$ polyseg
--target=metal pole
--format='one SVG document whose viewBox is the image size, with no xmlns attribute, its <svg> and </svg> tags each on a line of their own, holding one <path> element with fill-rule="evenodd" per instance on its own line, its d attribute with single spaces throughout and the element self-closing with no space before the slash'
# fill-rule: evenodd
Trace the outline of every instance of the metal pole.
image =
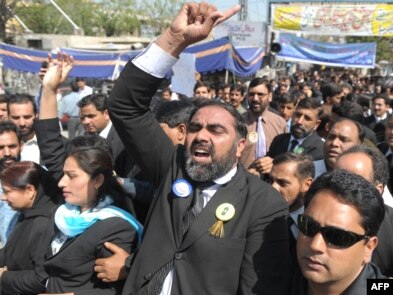
<svg viewBox="0 0 393 295">
<path fill-rule="evenodd" d="M 31 33 L 33 32 L 25 25 L 25 24 L 18 16 L 14 14 L 13 17 L 14 15 L 14 17 L 20 24 L 24 29 L 26 32 Z"/>
<path fill-rule="evenodd" d="M 81 28 L 79 28 L 65 12 L 52 0 L 49 0 L 66 19 L 71 23 L 74 28 L 75 29 L 81 31 Z"/>
</svg>

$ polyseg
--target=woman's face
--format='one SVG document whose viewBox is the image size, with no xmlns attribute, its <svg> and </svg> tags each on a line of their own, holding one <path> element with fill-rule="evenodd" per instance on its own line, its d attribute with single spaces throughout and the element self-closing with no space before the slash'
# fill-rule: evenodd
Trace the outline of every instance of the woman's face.
<svg viewBox="0 0 393 295">
<path fill-rule="evenodd" d="M 66 159 L 63 170 L 64 174 L 60 181 L 58 185 L 62 189 L 64 198 L 66 203 L 74 205 L 80 206 L 82 212 L 94 207 L 96 200 L 97 190 L 101 184 L 98 182 L 98 178 L 93 178 L 84 171 L 80 167 L 74 157 L 71 156 Z"/>
<path fill-rule="evenodd" d="M 36 193 L 36 191 L 33 185 L 28 185 L 25 189 L 21 189 L 17 188 L 4 184 L 2 186 L 3 191 L 2 200 L 6 201 L 13 210 L 20 211 L 24 211 L 24 210 L 32 207 L 35 199 Z"/>
</svg>

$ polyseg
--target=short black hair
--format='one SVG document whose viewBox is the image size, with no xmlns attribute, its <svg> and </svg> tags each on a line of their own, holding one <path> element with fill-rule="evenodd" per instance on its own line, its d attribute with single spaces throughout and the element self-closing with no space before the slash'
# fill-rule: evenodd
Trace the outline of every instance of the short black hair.
<svg viewBox="0 0 393 295">
<path fill-rule="evenodd" d="M 7 110 L 9 114 L 10 112 L 10 105 L 13 104 L 26 104 L 31 103 L 33 107 L 33 110 L 34 114 L 37 114 L 37 107 L 32 96 L 28 94 L 13 94 L 15 95 L 10 95 L 8 101 L 7 106 Z"/>
<path fill-rule="evenodd" d="M 156 118 L 159 123 L 166 123 L 171 128 L 177 127 L 180 124 L 185 124 L 187 127 L 190 117 L 191 113 L 194 109 L 194 105 L 189 101 L 177 100 L 172 101 L 163 101 L 159 103 L 154 109 L 154 113 Z"/>
<path fill-rule="evenodd" d="M 245 91 L 246 91 L 246 87 L 242 84 L 233 84 L 230 88 L 230 92 L 234 91 L 238 91 L 242 94 L 240 95 L 244 95 Z"/>
<path fill-rule="evenodd" d="M 257 77 L 257 78 L 252 79 L 248 87 L 248 89 L 261 85 L 264 85 L 267 89 L 269 93 L 272 92 L 272 87 L 268 79 L 264 78 Z"/>
<path fill-rule="evenodd" d="M 301 153 L 300 154 L 296 154 L 291 152 L 287 152 L 276 156 L 273 160 L 273 165 L 278 165 L 284 163 L 293 162 L 297 164 L 296 171 L 296 177 L 300 180 L 302 180 L 308 177 L 314 178 L 315 174 L 315 168 L 312 157 L 310 155 Z"/>
<path fill-rule="evenodd" d="M 383 154 L 379 150 L 363 145 L 359 145 L 350 148 L 342 153 L 339 158 L 344 156 L 344 155 L 356 153 L 361 153 L 367 155 L 370 159 L 372 163 L 372 179 L 375 185 L 380 184 L 384 186 L 387 184 L 389 176 L 389 166 L 387 160 Z"/>
<path fill-rule="evenodd" d="M 112 149 L 107 140 L 97 134 L 88 134 L 84 135 L 75 137 L 71 140 L 70 141 L 68 148 L 70 153 L 77 150 L 83 148 L 81 149 L 92 147 L 101 149 L 106 152 L 112 155 Z"/>
<path fill-rule="evenodd" d="M 4 94 L 0 94 L 0 103 L 8 103 L 10 95 Z"/>
<path fill-rule="evenodd" d="M 197 81 L 194 86 L 194 87 L 193 91 L 195 92 L 198 88 L 205 87 L 206 87 L 209 92 L 210 90 L 210 86 L 209 84 L 202 81 Z"/>
<path fill-rule="evenodd" d="M 310 109 L 317 110 L 318 112 L 317 118 L 320 118 L 323 112 L 321 104 L 317 99 L 312 97 L 308 97 L 299 101 L 297 106 L 296 109 Z"/>
<path fill-rule="evenodd" d="M 92 104 L 98 111 L 103 112 L 106 110 L 107 110 L 107 96 L 105 95 L 100 94 L 98 95 L 89 95 L 82 98 L 77 104 L 79 108 L 82 108 Z"/>
<path fill-rule="evenodd" d="M 377 94 L 373 96 L 372 101 L 373 102 L 377 99 L 383 99 L 386 105 L 389 105 L 391 100 L 390 99 L 388 95 L 384 94 Z"/>
<path fill-rule="evenodd" d="M 197 111 L 205 107 L 216 106 L 224 109 L 231 114 L 234 119 L 235 123 L 235 129 L 239 138 L 246 138 L 247 136 L 247 126 L 245 120 L 241 114 L 236 110 L 236 108 L 229 104 L 220 101 L 210 100 L 202 100 L 197 104 L 196 104 L 194 109 L 190 115 L 190 121 L 194 115 L 195 115 Z"/>
<path fill-rule="evenodd" d="M 376 188 L 362 177 L 346 171 L 338 169 L 323 174 L 315 180 L 306 194 L 304 205 L 306 209 L 312 200 L 319 191 L 325 190 L 333 192 L 335 198 L 339 201 L 355 208 L 358 212 L 361 218 L 361 224 L 365 230 L 365 234 L 369 236 L 376 236 L 384 218 L 385 212 L 383 200 Z"/>
<path fill-rule="evenodd" d="M 339 104 L 335 104 L 332 108 L 332 113 L 333 113 L 342 118 L 346 118 L 357 122 L 361 124 L 365 123 L 364 122 L 364 119 L 363 110 L 362 106 L 357 103 L 346 100 L 342 100 Z"/>
<path fill-rule="evenodd" d="M 325 102 L 328 97 L 332 97 L 341 93 L 342 91 L 342 87 L 335 83 L 326 83 L 322 85 L 321 86 L 320 91 L 322 94 L 323 99 Z"/>
<path fill-rule="evenodd" d="M 10 132 L 14 132 L 16 135 L 18 139 L 19 143 L 21 143 L 22 139 L 20 132 L 18 127 L 10 121 L 4 121 L 0 122 L 0 134 L 2 134 Z"/>
</svg>

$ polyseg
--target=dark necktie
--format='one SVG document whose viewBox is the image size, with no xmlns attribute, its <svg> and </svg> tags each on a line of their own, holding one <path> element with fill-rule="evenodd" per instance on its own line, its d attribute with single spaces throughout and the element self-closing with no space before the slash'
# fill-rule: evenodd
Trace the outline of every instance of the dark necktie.
<svg viewBox="0 0 393 295">
<path fill-rule="evenodd" d="M 293 139 L 291 142 L 291 143 L 290 147 L 288 151 L 291 152 L 293 152 L 296 147 L 299 143 L 297 139 Z"/>
<path fill-rule="evenodd" d="M 206 182 L 198 185 L 196 189 L 195 188 L 194 198 L 189 208 L 185 212 L 183 216 L 183 235 L 186 233 L 196 218 L 201 212 L 203 208 L 204 202 L 203 190 L 210 186 L 215 184 L 212 182 Z M 173 259 L 159 269 L 153 276 L 151 280 L 147 286 L 147 295 L 156 295 L 160 294 L 165 279 L 173 267 Z"/>
</svg>

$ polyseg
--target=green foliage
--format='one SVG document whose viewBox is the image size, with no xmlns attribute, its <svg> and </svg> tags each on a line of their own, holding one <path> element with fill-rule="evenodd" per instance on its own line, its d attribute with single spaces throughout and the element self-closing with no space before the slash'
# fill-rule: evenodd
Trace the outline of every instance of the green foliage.
<svg viewBox="0 0 393 295">
<path fill-rule="evenodd" d="M 134 10 L 134 0 L 99 1 L 83 0 L 55 0 L 59 7 L 84 31 L 85 35 L 105 35 L 110 36 L 130 33 L 139 28 L 139 22 L 136 17 L 136 10 Z M 24 21 L 28 27 L 36 33 L 61 34 L 71 34 L 74 32 L 73 27 L 55 7 L 47 1 L 41 0 L 33 0 L 25 2 L 18 1 L 17 14 Z"/>
<path fill-rule="evenodd" d="M 389 62 L 393 63 L 393 53 L 392 55 L 393 47 L 393 39 L 391 36 L 390 38 L 386 37 L 347 37 L 347 42 L 350 43 L 374 42 L 378 43 L 377 44 L 377 56 L 376 60 L 377 62 L 383 60 L 389 61 Z"/>
</svg>

